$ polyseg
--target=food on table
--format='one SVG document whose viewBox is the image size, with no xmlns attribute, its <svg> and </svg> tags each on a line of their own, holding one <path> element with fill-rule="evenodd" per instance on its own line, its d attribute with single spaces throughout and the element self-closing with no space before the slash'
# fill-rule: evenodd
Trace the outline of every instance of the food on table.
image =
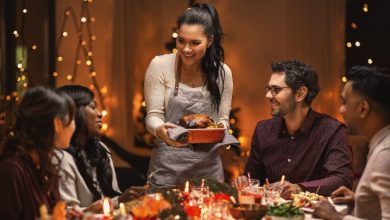
<svg viewBox="0 0 390 220">
<path fill-rule="evenodd" d="M 214 126 L 214 122 L 212 118 L 210 116 L 203 114 L 190 114 L 182 117 L 179 121 L 179 125 L 185 128 L 191 129 L 198 128 L 206 128 L 210 126 Z"/>
<path fill-rule="evenodd" d="M 290 202 L 291 203 L 286 203 L 280 204 L 276 206 L 270 206 L 267 212 L 267 216 L 270 216 L 272 220 L 272 216 L 283 217 L 290 219 L 296 219 L 294 218 L 300 219 L 304 216 L 301 210 L 297 207 L 296 207 Z"/>
<path fill-rule="evenodd" d="M 153 194 L 147 195 L 143 197 L 142 202 L 132 207 L 131 211 L 134 217 L 137 218 L 149 218 L 157 216 L 160 212 L 166 209 L 170 209 L 171 207 L 170 203 L 163 198 L 162 194 Z"/>
<path fill-rule="evenodd" d="M 315 193 L 312 193 L 307 191 L 305 192 L 301 192 L 297 194 L 292 194 L 291 197 L 293 201 L 293 205 L 300 208 L 304 207 L 309 208 L 311 208 L 313 203 L 314 203 L 324 198 L 324 197 Z"/>
</svg>

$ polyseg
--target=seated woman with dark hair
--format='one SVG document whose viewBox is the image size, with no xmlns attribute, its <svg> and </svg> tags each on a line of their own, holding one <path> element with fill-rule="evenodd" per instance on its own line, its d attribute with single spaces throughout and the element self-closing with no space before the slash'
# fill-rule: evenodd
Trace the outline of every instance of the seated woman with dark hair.
<svg viewBox="0 0 390 220">
<path fill-rule="evenodd" d="M 31 220 L 39 218 L 39 207 L 44 204 L 50 212 L 59 199 L 58 184 L 58 167 L 52 163 L 53 153 L 54 148 L 59 149 L 66 149 L 69 145 L 70 139 L 75 129 L 74 118 L 75 107 L 73 101 L 67 96 L 42 87 L 37 87 L 27 90 L 15 112 L 16 116 L 16 120 L 14 125 L 6 139 L 0 154 L 0 219 L 12 219 Z"/>
<path fill-rule="evenodd" d="M 68 85 L 58 88 L 58 90 L 67 94 L 73 99 L 77 107 L 75 121 L 76 119 L 76 129 L 72 137 L 70 148 L 63 152 L 64 156 L 61 165 L 60 194 L 62 199 L 66 202 L 68 206 L 74 206 L 82 208 L 88 207 L 88 211 L 98 212 L 102 210 L 101 201 L 102 197 L 108 197 L 113 198 L 114 206 L 126 199 L 126 194 L 122 195 L 118 186 L 117 180 L 110 152 L 108 148 L 104 143 L 100 141 L 100 130 L 102 126 L 102 115 L 97 108 L 96 102 L 94 100 L 94 94 L 86 87 L 75 85 Z"/>
</svg>

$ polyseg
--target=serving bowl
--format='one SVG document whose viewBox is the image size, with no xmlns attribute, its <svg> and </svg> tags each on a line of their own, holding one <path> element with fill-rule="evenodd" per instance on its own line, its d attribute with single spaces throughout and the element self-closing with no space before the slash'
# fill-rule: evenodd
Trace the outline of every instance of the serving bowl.
<svg viewBox="0 0 390 220">
<path fill-rule="evenodd" d="M 230 208 L 230 214 L 236 219 L 254 220 L 258 220 L 260 219 L 267 213 L 268 207 L 263 205 L 257 204 L 238 204 L 240 205 L 235 205 Z"/>
</svg>

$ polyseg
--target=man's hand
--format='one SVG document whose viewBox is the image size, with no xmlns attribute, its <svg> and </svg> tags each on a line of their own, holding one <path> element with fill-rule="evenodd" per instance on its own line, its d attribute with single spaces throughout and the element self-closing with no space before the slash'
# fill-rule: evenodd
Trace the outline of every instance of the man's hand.
<svg viewBox="0 0 390 220">
<path fill-rule="evenodd" d="M 346 187 L 345 186 L 341 186 L 331 194 L 331 197 L 334 203 L 338 204 L 342 203 L 344 204 L 353 205 L 355 200 L 355 193 Z"/>
<path fill-rule="evenodd" d="M 296 194 L 302 191 L 302 190 L 298 184 L 294 184 L 290 182 L 286 181 L 284 181 L 283 186 L 283 190 L 281 194 L 281 197 L 285 199 L 291 199 L 291 195 L 292 193 Z"/>
<path fill-rule="evenodd" d="M 313 205 L 314 213 L 313 211 L 313 216 L 318 217 L 325 220 L 342 220 L 344 216 L 336 211 L 334 207 L 326 200 L 328 199 L 323 199 L 318 202 L 314 204 Z"/>
</svg>

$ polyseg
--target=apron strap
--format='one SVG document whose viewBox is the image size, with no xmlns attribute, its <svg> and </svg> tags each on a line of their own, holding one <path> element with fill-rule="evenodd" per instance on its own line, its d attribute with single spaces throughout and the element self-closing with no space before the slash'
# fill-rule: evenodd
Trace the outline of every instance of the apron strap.
<svg viewBox="0 0 390 220">
<path fill-rule="evenodd" d="M 177 54 L 176 62 L 175 77 L 175 81 L 174 96 L 177 96 L 179 87 L 181 72 L 182 61 L 180 57 L 181 56 Z"/>
</svg>

